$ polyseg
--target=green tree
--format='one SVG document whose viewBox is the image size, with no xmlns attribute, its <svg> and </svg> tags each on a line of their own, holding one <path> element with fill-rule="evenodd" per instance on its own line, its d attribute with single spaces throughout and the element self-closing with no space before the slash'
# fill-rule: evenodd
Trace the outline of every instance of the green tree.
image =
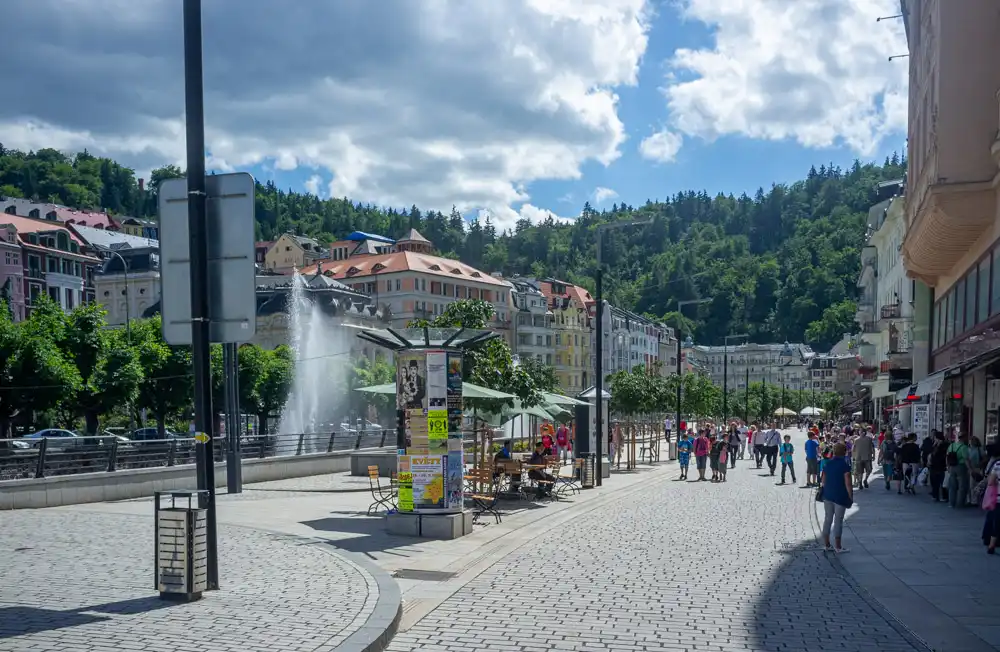
<svg viewBox="0 0 1000 652">
<path fill-rule="evenodd" d="M 369 405 L 374 407 L 380 415 L 387 414 L 390 408 L 394 407 L 394 396 L 354 391 L 359 388 L 394 383 L 396 378 L 396 368 L 386 360 L 385 356 L 379 354 L 372 358 L 362 356 L 355 360 L 352 366 L 348 385 L 351 392 L 352 402 L 362 405 Z"/>
<path fill-rule="evenodd" d="M 64 316 L 63 331 L 59 344 L 67 358 L 76 368 L 80 381 L 72 396 L 76 414 L 84 416 L 86 433 L 92 435 L 99 433 L 99 416 L 118 407 L 134 404 L 143 377 L 142 368 L 134 349 L 128 345 L 125 332 L 119 329 L 106 329 L 105 312 L 99 304 L 87 304 L 79 307 Z"/>
<path fill-rule="evenodd" d="M 508 344 L 501 338 L 495 338 L 472 350 L 466 351 L 463 357 L 463 376 L 466 381 L 485 387 L 514 394 L 524 407 L 532 407 L 542 403 L 542 394 L 533 377 L 524 366 L 515 364 Z M 486 329 L 496 313 L 493 305 L 483 300 L 459 300 L 448 305 L 444 312 L 431 321 L 415 320 L 410 325 L 416 327 Z M 499 411 L 500 407 L 493 402 L 484 401 L 476 406 L 488 411 Z"/>
<path fill-rule="evenodd" d="M 144 374 L 139 384 L 136 407 L 148 410 L 156 421 L 159 438 L 165 438 L 166 421 L 190 413 L 193 397 L 193 379 L 190 347 L 169 346 L 162 337 L 161 320 L 158 316 L 151 319 L 134 321 L 131 325 L 131 336 L 137 359 Z"/>
</svg>

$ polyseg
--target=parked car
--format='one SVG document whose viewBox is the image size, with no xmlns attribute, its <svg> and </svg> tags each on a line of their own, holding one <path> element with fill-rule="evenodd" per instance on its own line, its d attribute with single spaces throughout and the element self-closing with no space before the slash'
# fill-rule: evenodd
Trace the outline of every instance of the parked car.
<svg viewBox="0 0 1000 652">
<path fill-rule="evenodd" d="M 45 429 L 24 436 L 21 439 L 33 448 L 38 448 L 43 440 L 47 440 L 47 444 L 48 450 L 64 451 L 81 447 L 85 444 L 85 439 L 80 437 L 77 433 L 68 430 L 60 429 Z"/>
<path fill-rule="evenodd" d="M 180 450 L 189 448 L 193 446 L 193 440 L 186 434 L 176 433 L 166 429 L 161 437 L 156 427 L 146 427 L 134 430 L 129 434 L 129 439 L 137 445 L 143 447 L 155 447 L 159 445 L 168 446 L 171 440 L 176 440 L 176 448 Z"/>
<path fill-rule="evenodd" d="M 380 431 L 384 428 L 381 425 L 365 420 L 362 425 L 361 421 L 349 422 L 345 421 L 340 424 L 340 432 L 357 432 L 359 428 L 365 432 L 371 432 Z"/>
</svg>

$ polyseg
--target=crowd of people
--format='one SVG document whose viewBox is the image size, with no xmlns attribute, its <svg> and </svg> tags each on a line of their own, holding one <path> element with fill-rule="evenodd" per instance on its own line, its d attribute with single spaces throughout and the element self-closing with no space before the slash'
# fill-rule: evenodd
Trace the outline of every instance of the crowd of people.
<svg viewBox="0 0 1000 652">
<path fill-rule="evenodd" d="M 842 542 L 843 523 L 846 512 L 853 504 L 855 491 L 869 490 L 874 471 L 880 467 L 885 491 L 895 490 L 897 494 L 915 496 L 923 486 L 932 501 L 945 503 L 956 509 L 981 505 L 986 514 L 982 535 L 988 554 L 994 554 L 1000 539 L 1000 515 L 993 517 L 1000 482 L 1000 442 L 985 446 L 975 437 L 952 431 L 948 435 L 936 429 L 920 441 L 916 433 L 905 433 L 898 428 L 876 432 L 872 427 L 851 423 L 805 423 L 808 438 L 804 446 L 805 488 L 816 488 L 816 500 L 824 505 L 823 539 L 826 550 L 841 553 L 849 552 Z M 797 484 L 794 446 L 789 435 L 782 435 L 775 422 L 763 427 L 734 422 L 725 427 L 711 425 L 681 429 L 677 450 L 681 480 L 688 480 L 692 457 L 698 475 L 694 481 L 720 483 L 727 482 L 727 469 L 735 467 L 737 459 L 751 458 L 758 469 L 765 467 L 773 477 L 780 463 L 780 484 Z"/>
</svg>

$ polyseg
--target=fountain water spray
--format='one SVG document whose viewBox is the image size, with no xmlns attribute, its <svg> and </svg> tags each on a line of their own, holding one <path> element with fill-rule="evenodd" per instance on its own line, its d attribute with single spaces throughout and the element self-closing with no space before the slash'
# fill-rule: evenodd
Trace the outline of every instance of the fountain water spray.
<svg viewBox="0 0 1000 652">
<path fill-rule="evenodd" d="M 353 334 L 347 329 L 334 323 L 331 317 L 323 312 L 319 305 L 310 299 L 307 281 L 295 270 L 288 301 L 290 343 L 295 355 L 294 376 L 291 391 L 282 412 L 278 428 L 279 450 L 292 451 L 299 434 L 327 434 L 341 430 L 341 422 L 346 420 L 349 397 L 348 379 L 352 362 L 350 355 Z M 326 444 L 318 437 L 305 437 L 303 452 L 321 452 L 326 450 Z"/>
</svg>

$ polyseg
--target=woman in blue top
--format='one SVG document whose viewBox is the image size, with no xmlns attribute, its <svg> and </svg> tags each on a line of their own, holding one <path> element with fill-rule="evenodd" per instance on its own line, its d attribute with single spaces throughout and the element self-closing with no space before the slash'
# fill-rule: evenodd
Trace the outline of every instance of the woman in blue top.
<svg viewBox="0 0 1000 652">
<path fill-rule="evenodd" d="M 825 463 L 820 480 L 825 513 L 823 532 L 825 550 L 840 553 L 849 552 L 842 544 L 842 536 L 843 522 L 846 511 L 853 503 L 853 486 L 850 468 L 845 458 L 847 454 L 847 447 L 845 443 L 839 442 L 833 446 L 833 454 Z M 834 539 L 834 546 L 831 547 L 831 531 Z"/>
</svg>

